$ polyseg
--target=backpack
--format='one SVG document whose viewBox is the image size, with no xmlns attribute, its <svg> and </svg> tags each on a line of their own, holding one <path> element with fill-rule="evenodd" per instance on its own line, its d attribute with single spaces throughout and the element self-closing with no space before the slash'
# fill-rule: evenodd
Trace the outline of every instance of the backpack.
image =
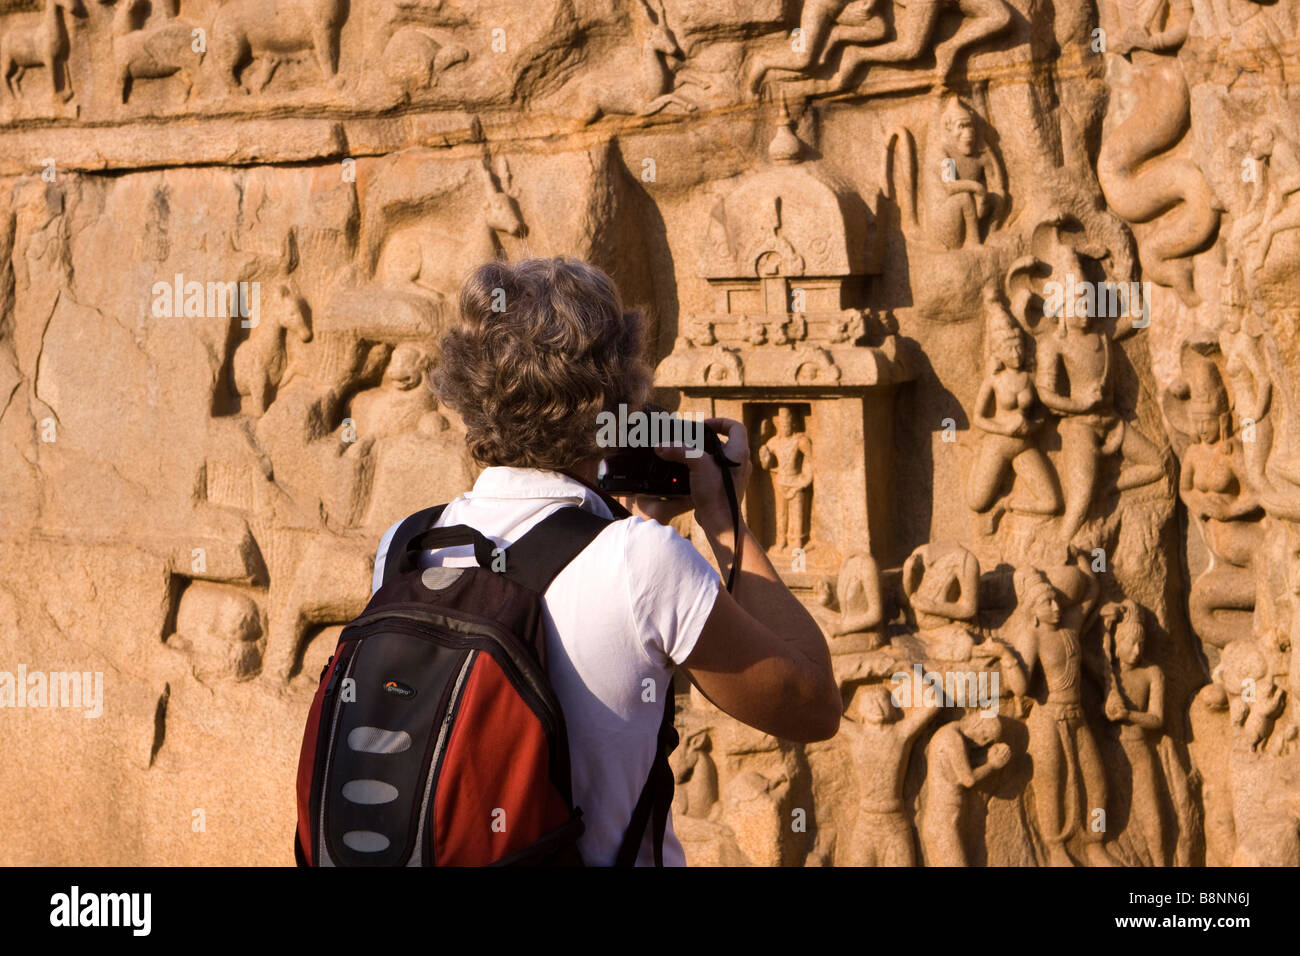
<svg viewBox="0 0 1300 956">
<path fill-rule="evenodd" d="M 361 615 L 343 629 L 335 652 L 324 669 L 306 723 L 298 766 L 295 856 L 299 866 L 375 866 L 584 865 L 575 843 L 583 832 L 582 811 L 572 803 L 568 740 L 562 711 L 548 679 L 541 596 L 555 576 L 611 522 L 575 506 L 557 509 L 504 551 L 469 526 L 434 527 L 445 505 L 412 514 L 398 526 L 386 553 L 382 583 Z M 615 866 L 633 866 L 652 816 L 655 866 L 662 866 L 662 845 L 675 782 L 667 758 L 677 743 L 671 686 L 666 694 L 657 754 L 622 841 Z M 471 544 L 478 567 L 418 569 L 421 550 Z"/>
</svg>

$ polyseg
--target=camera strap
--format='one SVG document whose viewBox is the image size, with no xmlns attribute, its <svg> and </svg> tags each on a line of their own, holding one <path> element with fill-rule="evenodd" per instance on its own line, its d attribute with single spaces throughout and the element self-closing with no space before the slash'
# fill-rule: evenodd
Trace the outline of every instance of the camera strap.
<svg viewBox="0 0 1300 956">
<path fill-rule="evenodd" d="M 742 538 L 740 534 L 739 505 L 732 476 L 731 469 L 739 467 L 739 463 L 730 460 L 723 449 L 719 449 L 712 454 L 722 473 L 722 481 L 727 498 L 733 526 L 733 539 L 734 545 L 733 556 L 727 577 L 726 588 L 728 592 L 733 592 L 735 576 L 741 558 Z"/>
</svg>

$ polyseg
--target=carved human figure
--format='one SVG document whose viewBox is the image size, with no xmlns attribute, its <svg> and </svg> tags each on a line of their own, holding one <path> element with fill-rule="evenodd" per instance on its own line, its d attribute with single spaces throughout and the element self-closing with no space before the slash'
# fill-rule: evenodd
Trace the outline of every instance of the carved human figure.
<svg viewBox="0 0 1300 956">
<path fill-rule="evenodd" d="M 779 866 L 782 862 L 782 832 L 788 828 L 789 817 L 784 812 L 790 790 L 790 779 L 785 773 L 780 773 L 773 779 L 756 772 L 747 770 L 729 779 L 723 798 L 723 808 L 720 821 L 731 829 L 738 847 L 749 864 L 756 866 Z"/>
<path fill-rule="evenodd" d="M 998 218 L 1006 189 L 1004 171 L 994 152 L 980 137 L 971 111 L 957 96 L 947 97 L 941 109 L 938 125 L 941 141 L 927 148 L 928 162 L 923 172 L 923 181 L 927 232 L 934 241 L 949 249 L 980 245 L 990 225 Z"/>
<path fill-rule="evenodd" d="M 1134 328 L 1132 317 L 1120 317 L 1114 336 L 1096 326 L 1088 308 L 1078 301 L 1063 306 L 1054 331 L 1038 339 L 1038 360 L 1035 378 L 1039 400 L 1060 417 L 1061 456 L 1060 473 L 1065 497 L 1061 536 L 1068 542 L 1085 522 L 1092 503 L 1101 459 L 1120 451 L 1125 462 L 1116 483 L 1120 492 L 1157 481 L 1165 475 L 1159 450 L 1137 430 L 1132 428 L 1115 412 L 1112 362 L 1114 341 L 1129 335 Z"/>
<path fill-rule="evenodd" d="M 357 448 L 363 448 L 384 437 L 417 432 L 433 437 L 448 428 L 448 422 L 437 411 L 437 402 L 427 385 L 429 359 L 422 349 L 410 344 L 402 344 L 394 348 L 379 386 L 358 393 L 352 400 L 350 416 L 355 423 Z"/>
<path fill-rule="evenodd" d="M 1108 49 L 1119 55 L 1135 57 L 1135 61 L 1140 61 L 1144 53 L 1161 53 L 1179 48 L 1186 40 L 1192 16 L 1192 0 L 1118 0 L 1115 7 L 1119 15 L 1119 35 L 1108 40 Z"/>
<path fill-rule="evenodd" d="M 1271 651 L 1261 640 L 1239 639 L 1226 646 L 1212 675 L 1213 684 L 1204 691 L 1211 711 L 1227 709 L 1231 740 L 1227 763 L 1236 844 L 1231 860 L 1233 866 L 1300 866 L 1300 804 L 1295 800 L 1293 788 L 1278 787 L 1279 778 L 1285 779 L 1281 760 L 1294 729 L 1284 732 L 1275 731 L 1275 724 L 1287 703 L 1287 692 L 1274 680 L 1275 668 L 1270 661 Z"/>
<path fill-rule="evenodd" d="M 865 552 L 858 552 L 846 557 L 841 566 L 836 586 L 836 591 L 840 608 L 840 620 L 835 629 L 835 636 L 841 636 L 872 631 L 879 627 L 883 619 L 883 604 L 878 566 L 870 554 Z"/>
<path fill-rule="evenodd" d="M 1266 14 L 1265 10 L 1275 5 L 1268 0 L 1218 0 L 1213 6 L 1220 20 L 1220 31 L 1227 33 L 1227 44 L 1215 44 L 1220 62 L 1226 69 L 1223 84 L 1230 92 L 1243 76 L 1251 73 L 1260 74 L 1271 94 L 1280 96 L 1284 101 L 1288 96 L 1284 51 L 1288 38 L 1287 28 Z M 1197 11 L 1198 18 L 1204 18 L 1208 11 L 1203 7 Z"/>
<path fill-rule="evenodd" d="M 940 660 L 968 660 L 977 637 L 972 628 L 978 612 L 980 568 L 975 555 L 961 545 L 931 542 L 917 548 L 907 559 L 902 570 L 902 584 L 919 638 L 924 644 L 930 656 Z"/>
<path fill-rule="evenodd" d="M 919 832 L 927 866 L 965 867 L 969 865 L 962 840 L 963 813 L 970 790 L 1010 762 L 1012 752 L 1007 744 L 999 741 L 1003 728 L 999 717 L 978 711 L 968 711 L 960 719 L 945 724 L 936 730 L 926 747 L 926 783 L 928 792 L 919 823 Z M 983 754 L 983 762 L 972 767 L 972 756 Z"/>
<path fill-rule="evenodd" d="M 1248 136 L 1248 157 L 1253 163 L 1254 182 L 1250 202 L 1233 234 L 1240 242 L 1242 250 L 1251 250 L 1244 261 L 1249 275 L 1263 268 L 1277 233 L 1300 227 L 1300 150 L 1275 122 L 1265 121 L 1254 128 Z"/>
<path fill-rule="evenodd" d="M 789 51 L 782 54 L 756 57 L 747 70 L 747 88 L 752 92 L 757 92 L 769 72 L 774 70 L 804 74 L 809 73 L 833 54 L 836 49 L 846 44 L 877 42 L 884 39 L 888 31 L 885 21 L 875 10 L 879 0 L 803 0 L 798 31 L 792 38 Z"/>
<path fill-rule="evenodd" d="M 1191 515 L 1196 518 L 1215 563 L 1194 581 L 1188 598 L 1193 626 L 1201 638 L 1221 648 L 1240 633 L 1240 613 L 1254 611 L 1256 592 L 1252 560 L 1262 541 L 1261 507 L 1247 480 L 1242 442 L 1232 431 L 1232 418 L 1227 396 L 1216 366 L 1203 357 L 1189 366 L 1197 372 L 1189 376 L 1187 408 L 1192 440 L 1183 456 L 1179 492 Z"/>
<path fill-rule="evenodd" d="M 1221 286 L 1221 305 L 1218 343 L 1224 358 L 1224 373 L 1232 386 L 1233 405 L 1240 428 L 1254 439 L 1241 444 L 1247 475 L 1257 488 L 1269 488 L 1272 482 L 1267 473 L 1271 471 L 1292 485 L 1300 484 L 1300 473 L 1276 456 L 1272 456 L 1275 413 L 1273 380 L 1264 350 L 1262 325 L 1250 301 L 1249 281 L 1241 261 L 1230 253 Z M 1278 404 L 1286 404 L 1282 395 Z"/>
<path fill-rule="evenodd" d="M 775 509 L 775 549 L 780 551 L 789 546 L 791 550 L 802 548 L 808 539 L 805 521 L 813 479 L 811 442 L 805 433 L 796 430 L 794 411 L 788 406 L 780 406 L 774 420 L 777 433 L 759 449 L 759 462 L 762 467 L 772 472 Z"/>
<path fill-rule="evenodd" d="M 1032 514 L 1059 514 L 1062 502 L 1051 467 L 1037 440 L 1046 413 L 1039 401 L 1029 365 L 1022 331 L 1009 314 L 995 288 L 990 285 L 984 292 L 991 355 L 988 372 L 975 403 L 971 420 L 985 433 L 967 482 L 967 502 L 973 510 L 983 513 L 993 507 L 1008 471 L 1013 471 L 1021 486 L 1008 503 L 1009 509 Z"/>
<path fill-rule="evenodd" d="M 51 78 L 51 93 L 53 104 L 66 103 L 74 96 L 68 64 L 70 45 L 64 14 L 80 17 L 87 14 L 81 0 L 45 0 L 42 12 L 6 19 L 6 31 L 0 37 L 0 73 L 11 98 L 17 100 L 22 77 L 29 68 L 42 67 L 49 71 Z"/>
<path fill-rule="evenodd" d="M 914 866 L 915 862 L 913 832 L 904 804 L 903 786 L 912 745 L 924 726 L 938 714 L 940 707 L 916 705 L 903 711 L 896 706 L 889 690 L 881 684 L 865 684 L 858 687 L 841 723 L 841 732 L 849 747 L 857 790 L 857 822 L 838 862 L 851 866 Z M 922 696 L 916 692 L 911 699 L 918 702 Z"/>
<path fill-rule="evenodd" d="M 942 13 L 950 10 L 960 14 L 961 23 L 954 33 L 935 48 L 936 69 L 945 86 L 952 86 L 956 58 L 965 50 L 1008 29 L 1014 20 L 1011 7 L 1003 0 L 895 0 L 893 22 L 895 38 L 888 43 L 866 46 L 856 46 L 846 50 L 831 85 L 831 89 L 842 89 L 850 85 L 861 65 L 872 63 L 905 63 L 919 59 L 933 42 Z"/>
<path fill-rule="evenodd" d="M 1065 847 L 1068 839 L 1080 833 L 1089 865 L 1115 865 L 1104 846 L 1107 785 L 1101 756 L 1084 714 L 1082 688 L 1086 659 L 1080 639 L 1095 617 L 1100 587 L 1081 558 L 1079 564 L 1052 569 L 1050 574 L 1037 569 L 1017 569 L 1014 584 L 1026 625 L 1013 641 L 1017 657 L 1004 657 L 1002 675 L 1015 694 L 1035 699 L 1027 721 L 1038 825 L 1052 866 L 1072 866 L 1076 863 Z"/>
<path fill-rule="evenodd" d="M 1167 866 L 1169 861 L 1165 839 L 1164 804 L 1165 782 L 1157 748 L 1164 726 L 1164 675 L 1159 666 L 1144 661 L 1146 635 L 1140 608 L 1130 600 L 1122 604 L 1111 605 L 1101 614 L 1105 625 L 1104 646 L 1110 670 L 1104 712 L 1125 756 L 1130 777 L 1130 828 L 1135 826 L 1145 844 L 1148 865 Z"/>
</svg>

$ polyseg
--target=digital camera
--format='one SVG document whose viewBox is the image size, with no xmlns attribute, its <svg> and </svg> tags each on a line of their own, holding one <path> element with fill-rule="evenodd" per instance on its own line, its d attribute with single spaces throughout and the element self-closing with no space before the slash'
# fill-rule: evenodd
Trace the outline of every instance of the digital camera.
<svg viewBox="0 0 1300 956">
<path fill-rule="evenodd" d="M 601 460 L 597 474 L 597 485 L 601 491 L 613 495 L 641 495 L 666 498 L 690 495 L 689 468 L 684 464 L 665 460 L 657 455 L 653 446 L 621 449 Z M 702 453 L 717 458 L 723 454 L 723 446 L 716 432 L 709 426 L 687 420 L 683 422 L 683 428 L 698 427 L 703 431 Z M 648 413 L 654 406 L 647 406 Z"/>
</svg>

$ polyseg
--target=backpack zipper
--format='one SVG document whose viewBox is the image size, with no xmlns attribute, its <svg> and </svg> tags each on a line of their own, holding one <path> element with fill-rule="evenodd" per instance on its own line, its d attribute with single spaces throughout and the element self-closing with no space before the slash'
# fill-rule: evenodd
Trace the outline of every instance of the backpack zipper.
<svg viewBox="0 0 1300 956">
<path fill-rule="evenodd" d="M 406 865 L 410 866 L 413 859 L 418 859 L 423 850 L 423 838 L 431 794 L 440 771 L 446 743 L 459 706 L 463 684 L 477 656 L 477 652 L 472 652 L 466 656 L 451 690 L 430 762 L 424 795 L 419 807 L 414 846 Z M 432 830 L 428 838 L 429 854 L 429 864 L 433 866 L 435 850 Z"/>
<path fill-rule="evenodd" d="M 328 794 L 327 789 L 328 775 L 338 728 L 342 714 L 342 705 L 334 691 L 335 684 L 339 679 L 339 670 L 337 666 L 331 678 L 331 684 L 326 690 L 326 696 L 334 694 L 330 732 L 325 753 L 325 760 L 322 771 L 320 793 L 319 833 L 320 845 L 317 852 L 318 864 L 321 850 L 327 850 L 327 836 L 325 826 L 325 812 Z M 355 663 L 357 646 L 355 643 L 347 662 L 347 668 L 342 680 L 347 680 Z"/>
</svg>

